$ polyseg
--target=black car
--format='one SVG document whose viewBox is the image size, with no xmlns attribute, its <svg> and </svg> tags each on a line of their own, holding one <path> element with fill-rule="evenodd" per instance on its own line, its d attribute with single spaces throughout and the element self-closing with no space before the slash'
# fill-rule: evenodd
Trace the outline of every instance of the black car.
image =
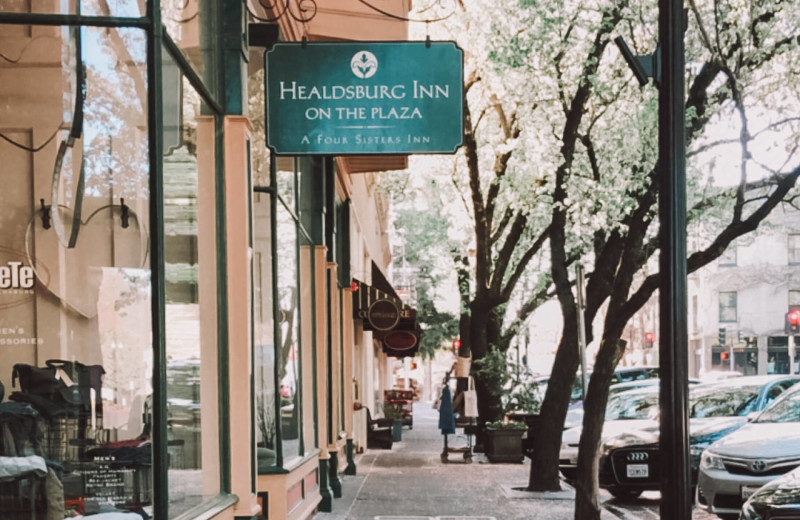
<svg viewBox="0 0 800 520">
<path fill-rule="evenodd" d="M 800 467 L 775 479 L 760 488 L 744 503 L 738 520 L 772 520 L 800 518 Z"/>
<path fill-rule="evenodd" d="M 785 390 L 800 381 L 800 376 L 782 375 L 767 376 L 746 376 L 715 383 L 695 385 L 690 389 L 689 400 L 690 459 L 692 486 L 696 485 L 700 459 L 703 450 L 712 443 L 746 424 L 749 415 L 762 410 Z M 630 433 L 604 442 L 600 463 L 599 484 L 617 498 L 630 499 L 638 497 L 645 490 L 659 490 L 660 480 L 658 432 L 644 431 Z"/>
</svg>

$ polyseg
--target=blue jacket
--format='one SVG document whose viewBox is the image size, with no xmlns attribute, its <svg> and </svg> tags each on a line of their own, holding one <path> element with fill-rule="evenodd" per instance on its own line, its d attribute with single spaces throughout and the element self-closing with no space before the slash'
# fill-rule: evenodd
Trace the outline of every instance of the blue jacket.
<svg viewBox="0 0 800 520">
<path fill-rule="evenodd" d="M 443 388 L 439 410 L 439 422 L 438 426 L 443 435 L 451 434 L 455 434 L 455 420 L 452 399 L 449 386 L 445 385 Z"/>
</svg>

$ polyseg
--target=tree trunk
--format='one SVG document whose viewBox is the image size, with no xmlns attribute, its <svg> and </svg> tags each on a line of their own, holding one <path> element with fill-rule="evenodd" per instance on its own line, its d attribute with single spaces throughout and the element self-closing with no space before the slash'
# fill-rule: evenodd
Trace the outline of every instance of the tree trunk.
<svg viewBox="0 0 800 520">
<path fill-rule="evenodd" d="M 626 343 L 618 338 L 604 338 L 600 345 L 584 403 L 584 414 L 582 434 L 580 439 L 576 483 L 575 520 L 600 520 L 601 508 L 597 499 L 599 487 L 598 479 L 599 463 L 599 451 L 601 446 L 603 425 L 605 418 L 605 410 L 612 375 L 625 350 Z"/>
<path fill-rule="evenodd" d="M 528 488 L 532 491 L 556 491 L 561 489 L 558 468 L 559 455 L 561 442 L 561 433 L 569 404 L 572 387 L 579 363 L 577 343 L 577 330 L 573 327 L 566 326 L 563 331 L 562 338 L 558 348 L 540 414 L 539 426 L 535 434 Z M 574 315 L 571 321 L 568 316 L 564 323 L 574 323 Z"/>
</svg>

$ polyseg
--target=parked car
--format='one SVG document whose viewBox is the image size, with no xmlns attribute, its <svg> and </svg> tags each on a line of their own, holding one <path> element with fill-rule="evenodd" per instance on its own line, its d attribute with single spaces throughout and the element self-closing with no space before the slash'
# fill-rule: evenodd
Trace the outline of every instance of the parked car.
<svg viewBox="0 0 800 520">
<path fill-rule="evenodd" d="M 659 368 L 656 366 L 639 366 L 635 367 L 620 367 L 615 370 L 610 382 L 612 386 L 623 383 L 631 383 L 651 379 L 657 379 L 659 376 Z M 570 409 L 582 407 L 583 390 L 582 374 L 578 373 L 573 383 L 570 398 Z M 534 376 L 528 384 L 533 390 L 539 399 L 543 400 L 546 392 L 550 375 Z M 587 373 L 591 378 L 591 370 Z"/>
<path fill-rule="evenodd" d="M 660 380 L 655 378 L 650 378 L 614 384 L 609 387 L 609 400 L 618 393 L 650 386 L 658 385 Z M 569 408 L 565 419 L 564 430 L 583 425 L 582 424 L 584 414 L 583 407 L 583 402 L 579 401 Z"/>
<path fill-rule="evenodd" d="M 750 496 L 744 504 L 739 516 L 739 520 L 772 520 L 800 518 L 800 467 L 771 481 L 757 490 L 754 494 Z"/>
<path fill-rule="evenodd" d="M 650 428 L 658 428 L 657 416 L 659 397 L 659 385 L 653 385 L 618 393 L 609 398 L 606 408 L 605 419 L 603 427 L 603 439 L 614 437 L 630 431 L 644 431 Z M 582 430 L 582 424 L 563 431 L 561 447 L 559 457 L 559 469 L 564 478 L 569 481 L 575 479 L 576 475 L 579 443 Z"/>
<path fill-rule="evenodd" d="M 800 381 L 800 376 L 776 375 L 772 376 L 745 376 L 715 383 L 692 385 L 689 394 L 689 414 L 691 482 L 696 485 L 701 454 L 710 444 L 744 426 L 752 414 L 764 409 L 785 391 Z M 606 489 L 618 498 L 625 499 L 635 498 L 645 490 L 658 490 L 660 486 L 659 450 L 658 437 L 660 428 L 649 428 L 639 432 L 628 432 L 623 436 L 609 438 L 604 441 L 599 468 L 599 487 Z"/>
<path fill-rule="evenodd" d="M 649 378 L 647 379 L 642 379 L 613 384 L 609 388 L 609 399 L 618 393 L 639 388 L 657 385 L 661 382 L 659 378 Z M 583 402 L 580 401 L 570 406 L 568 410 L 564 425 L 564 429 L 568 429 L 573 427 L 582 425 L 583 417 Z M 699 380 L 693 379 L 688 380 L 689 385 L 699 384 Z"/>
<path fill-rule="evenodd" d="M 698 476 L 697 501 L 700 507 L 723 518 L 736 519 L 744 503 L 759 488 L 779 476 L 787 473 L 800 465 L 800 384 L 786 392 L 751 421 L 736 431 L 710 445 L 702 454 Z"/>
</svg>

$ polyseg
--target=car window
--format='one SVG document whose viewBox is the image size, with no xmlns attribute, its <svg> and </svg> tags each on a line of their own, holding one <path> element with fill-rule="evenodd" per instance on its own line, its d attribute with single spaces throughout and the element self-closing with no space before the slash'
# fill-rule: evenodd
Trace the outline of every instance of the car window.
<svg viewBox="0 0 800 520">
<path fill-rule="evenodd" d="M 636 392 L 630 394 L 623 392 L 609 399 L 606 410 L 606 420 L 645 419 L 650 418 L 650 412 L 652 408 L 657 408 L 659 399 L 658 392 L 648 393 L 644 394 Z"/>
<path fill-rule="evenodd" d="M 745 387 L 726 387 L 708 388 L 692 393 L 689 400 L 690 412 L 690 417 L 695 418 L 737 416 L 745 416 L 752 412 L 757 411 L 757 406 L 759 387 L 755 386 Z"/>
<path fill-rule="evenodd" d="M 761 413 L 756 422 L 800 422 L 800 391 L 794 391 L 784 394 Z"/>
<path fill-rule="evenodd" d="M 779 382 L 769 388 L 767 394 L 765 398 L 765 406 L 773 402 L 790 384 L 789 382 Z"/>
</svg>

